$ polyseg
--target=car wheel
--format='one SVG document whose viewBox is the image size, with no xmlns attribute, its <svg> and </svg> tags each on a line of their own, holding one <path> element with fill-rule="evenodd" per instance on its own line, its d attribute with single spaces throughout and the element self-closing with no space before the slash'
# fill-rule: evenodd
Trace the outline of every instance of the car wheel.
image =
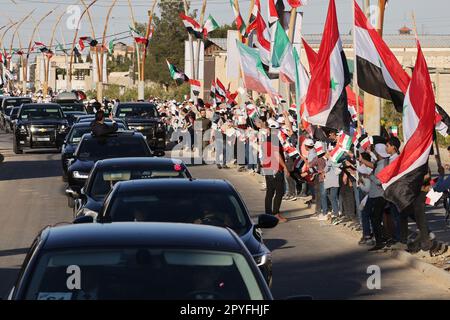
<svg viewBox="0 0 450 320">
<path fill-rule="evenodd" d="M 23 150 L 21 150 L 17 143 L 16 138 L 14 135 L 13 142 L 13 152 L 16 154 L 22 154 L 23 152 Z"/>
</svg>

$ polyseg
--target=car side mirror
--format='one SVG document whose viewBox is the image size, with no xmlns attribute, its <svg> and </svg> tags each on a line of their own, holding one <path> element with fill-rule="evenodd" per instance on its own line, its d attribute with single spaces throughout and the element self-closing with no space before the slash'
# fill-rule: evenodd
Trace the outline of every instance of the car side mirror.
<svg viewBox="0 0 450 320">
<path fill-rule="evenodd" d="M 94 222 L 94 218 L 91 216 L 87 216 L 88 215 L 84 216 L 81 216 L 76 218 L 73 222 L 73 224 L 79 224 L 88 223 L 92 223 Z"/>
<path fill-rule="evenodd" d="M 261 214 L 263 215 L 258 216 L 258 222 L 256 225 L 257 228 L 273 228 L 278 225 L 279 220 L 275 216 L 266 214 Z"/>
<path fill-rule="evenodd" d="M 82 192 L 78 192 L 70 188 L 69 188 L 65 190 L 66 195 L 75 199 L 80 197 L 80 193 Z"/>
</svg>

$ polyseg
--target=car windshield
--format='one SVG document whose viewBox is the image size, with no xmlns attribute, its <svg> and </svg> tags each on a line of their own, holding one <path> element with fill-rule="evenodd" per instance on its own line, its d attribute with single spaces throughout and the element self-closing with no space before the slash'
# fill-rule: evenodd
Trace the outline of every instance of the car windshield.
<svg viewBox="0 0 450 320">
<path fill-rule="evenodd" d="M 116 116 L 121 117 L 142 117 L 146 118 L 155 117 L 157 116 L 157 113 L 156 106 L 151 104 L 143 104 L 141 105 L 123 105 L 119 106 L 117 111 Z"/>
<path fill-rule="evenodd" d="M 105 170 L 97 172 L 93 181 L 91 191 L 91 195 L 95 200 L 99 200 L 103 199 L 116 182 L 123 181 L 142 179 L 174 178 L 188 178 L 186 171 L 181 165 L 171 165 L 171 166 L 148 169 L 135 169 Z"/>
<path fill-rule="evenodd" d="M 255 276 L 245 257 L 238 253 L 204 250 L 168 249 L 138 247 L 126 248 L 121 248 L 57 250 L 46 252 L 40 257 L 33 273 L 25 296 L 25 300 L 130 300 L 134 299 L 167 300 L 221 299 L 232 300 L 260 300 L 264 298 Z M 68 288 L 68 276 L 78 271 L 80 276 L 80 288 Z"/>
<path fill-rule="evenodd" d="M 85 108 L 83 104 L 61 104 L 61 108 L 63 112 L 85 112 Z"/>
<path fill-rule="evenodd" d="M 243 205 L 240 200 L 233 195 L 223 191 L 217 192 L 210 190 L 202 190 L 204 191 L 186 189 L 178 192 L 171 190 L 142 190 L 130 192 L 119 192 L 113 195 L 106 211 L 106 218 L 114 222 L 119 221 L 171 222 L 202 224 L 213 225 L 223 227 L 228 227 L 234 230 L 237 234 L 242 235 L 250 228 L 250 221 Z"/>
<path fill-rule="evenodd" d="M 50 106 L 41 106 L 37 107 L 22 107 L 21 111 L 20 118 L 24 120 L 28 120 L 49 119 L 59 119 L 63 118 L 63 116 L 60 107 Z"/>
<path fill-rule="evenodd" d="M 10 115 L 13 108 L 14 107 L 20 106 L 24 103 L 30 103 L 32 102 L 31 99 L 8 99 L 4 101 L 4 107 L 5 113 L 6 115 Z"/>
<path fill-rule="evenodd" d="M 15 107 L 14 107 L 11 112 L 11 115 L 17 115 L 19 113 L 20 109 L 21 108 Z"/>
<path fill-rule="evenodd" d="M 143 138 L 130 136 L 107 136 L 105 137 L 98 137 L 86 139 L 80 143 L 77 154 L 80 159 L 104 159 L 122 157 L 140 157 L 151 156 L 148 146 Z"/>
<path fill-rule="evenodd" d="M 71 131 L 68 138 L 68 143 L 73 144 L 78 144 L 81 140 L 83 135 L 91 132 L 91 130 L 90 126 L 86 127 L 74 127 Z M 123 125 L 119 123 L 118 126 L 118 131 L 124 131 L 125 129 Z"/>
</svg>

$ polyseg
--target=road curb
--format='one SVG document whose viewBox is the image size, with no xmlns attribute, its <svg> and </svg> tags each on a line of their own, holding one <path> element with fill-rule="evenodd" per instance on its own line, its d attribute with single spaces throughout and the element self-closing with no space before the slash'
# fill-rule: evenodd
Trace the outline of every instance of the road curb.
<svg viewBox="0 0 450 320">
<path fill-rule="evenodd" d="M 388 255 L 404 263 L 408 266 L 420 272 L 429 278 L 446 286 L 450 289 L 450 273 L 429 263 L 422 261 L 418 258 L 405 251 L 393 250 Z"/>
</svg>

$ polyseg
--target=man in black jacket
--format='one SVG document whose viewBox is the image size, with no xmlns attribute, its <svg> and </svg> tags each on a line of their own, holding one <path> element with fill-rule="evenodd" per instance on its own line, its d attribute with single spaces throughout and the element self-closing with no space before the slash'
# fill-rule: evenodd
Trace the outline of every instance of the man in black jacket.
<svg viewBox="0 0 450 320">
<path fill-rule="evenodd" d="M 116 122 L 113 119 L 113 117 L 111 113 L 109 118 L 113 121 L 111 126 L 104 123 L 104 111 L 102 110 L 98 110 L 95 115 L 95 119 L 91 124 L 91 130 L 93 135 L 98 136 L 106 135 L 110 133 L 116 132 L 118 130 L 118 126 Z"/>
</svg>

